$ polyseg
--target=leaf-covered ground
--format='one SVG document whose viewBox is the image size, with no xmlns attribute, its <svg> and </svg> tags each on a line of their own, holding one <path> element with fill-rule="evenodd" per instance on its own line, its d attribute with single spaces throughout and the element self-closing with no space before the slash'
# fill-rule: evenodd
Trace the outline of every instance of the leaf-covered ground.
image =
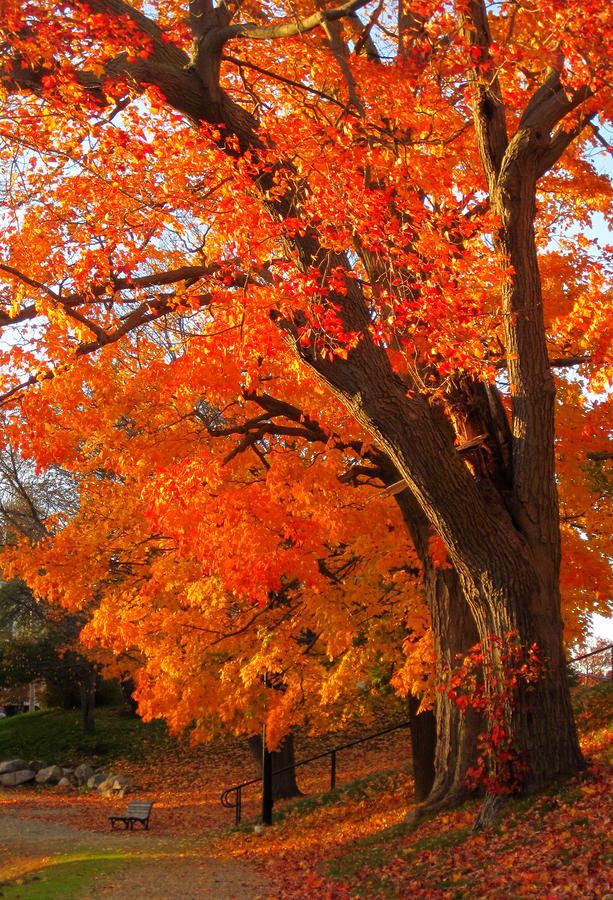
<svg viewBox="0 0 613 900">
<path fill-rule="evenodd" d="M 411 789 L 404 730 L 339 754 L 339 788 L 326 793 L 326 762 L 302 771 L 299 780 L 306 796 L 298 801 L 277 805 L 273 828 L 253 832 L 258 810 L 257 792 L 246 798 L 244 825 L 231 830 L 232 814 L 219 806 L 220 788 L 252 774 L 250 758 L 242 742 L 219 744 L 196 753 L 160 754 L 161 744 L 146 759 L 119 761 L 113 769 L 127 772 L 139 786 L 137 795 L 156 799 L 151 833 L 108 833 L 107 814 L 126 803 L 48 788 L 0 792 L 0 809 L 7 826 L 0 835 L 0 879 L 5 896 L 31 900 L 45 896 L 118 898 L 130 884 L 133 897 L 172 897 L 179 883 L 183 900 L 193 895 L 250 898 L 392 898 L 555 897 L 604 898 L 613 891 L 610 879 L 613 802 L 611 798 L 613 684 L 576 692 L 575 696 L 583 747 L 591 762 L 585 774 L 528 799 L 509 801 L 493 828 L 475 833 L 471 828 L 479 803 L 436 817 L 413 828 L 405 822 Z M 299 759 L 318 750 L 322 741 L 303 740 L 298 747 Z M 328 737 L 327 747 L 340 740 L 339 735 Z"/>
<path fill-rule="evenodd" d="M 611 795 L 613 686 L 608 684 L 596 689 L 579 691 L 576 698 L 583 750 L 590 761 L 586 773 L 530 798 L 509 801 L 492 828 L 474 833 L 471 827 L 480 804 L 474 803 L 424 822 L 415 829 L 404 821 L 410 811 L 408 778 L 399 774 L 364 781 L 334 796 L 325 796 L 317 807 L 301 809 L 299 804 L 274 827 L 260 834 L 239 833 L 218 843 L 219 851 L 247 859 L 275 877 L 283 871 L 284 897 L 371 898 L 448 898 L 555 897 L 604 898 L 613 891 L 612 866 L 613 799 Z"/>
</svg>

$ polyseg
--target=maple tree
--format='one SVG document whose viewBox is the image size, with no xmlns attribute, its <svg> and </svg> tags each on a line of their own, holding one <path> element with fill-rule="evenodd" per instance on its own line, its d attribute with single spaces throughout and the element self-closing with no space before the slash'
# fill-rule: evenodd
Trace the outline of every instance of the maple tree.
<svg viewBox="0 0 613 900">
<path fill-rule="evenodd" d="M 405 622 L 412 625 L 413 682 L 428 673 L 432 657 L 425 612 L 417 590 L 414 554 L 400 518 L 383 498 L 363 497 L 360 502 L 335 478 L 339 451 L 320 461 L 290 451 L 268 453 L 263 471 L 239 454 L 224 465 L 229 441 L 219 436 L 210 443 L 200 413 L 185 417 L 172 431 L 150 426 L 159 384 L 145 367 L 132 386 L 130 427 L 113 447 L 91 452 L 109 423 L 101 422 L 87 442 L 76 428 L 70 465 L 81 469 L 79 511 L 53 539 L 4 557 L 4 564 L 20 572 L 40 595 L 74 610 L 96 606 L 83 638 L 116 654 L 132 652 L 141 713 L 147 717 L 163 716 L 175 732 L 190 727 L 192 739 L 217 733 L 220 723 L 238 733 L 257 733 L 265 717 L 270 747 L 278 745 L 290 727 L 308 720 L 311 728 L 321 731 L 368 706 L 370 683 L 400 669 L 402 681 L 410 677 L 402 653 Z M 195 484 L 207 470 L 207 487 Z"/>
<path fill-rule="evenodd" d="M 198 395 L 220 415 L 218 433 L 229 402 L 239 405 L 231 429 L 265 469 L 260 445 L 274 437 L 314 440 L 351 450 L 354 468 L 375 463 L 382 481 L 403 489 L 396 496 L 422 566 L 437 658 L 443 670 L 479 640 L 484 658 L 484 692 L 495 698 L 503 667 L 499 640 L 513 633 L 526 653 L 536 644 L 544 662 L 538 682 L 518 685 L 496 722 L 524 765 L 526 786 L 581 768 L 565 672 L 560 586 L 561 536 L 555 468 L 555 366 L 575 365 L 592 392 L 602 391 L 610 374 L 610 328 L 604 300 L 608 261 L 583 235 L 594 212 L 609 213 L 610 187 L 589 157 L 611 115 L 606 63 L 610 50 L 609 10 L 592 3 L 445 3 L 371 4 L 359 0 L 328 8 L 193 3 L 168 3 L 160 13 L 119 0 L 70 0 L 60 5 L 34 0 L 19 8 L 2 2 L 4 52 L 0 78 L 6 96 L 0 132 L 5 163 L 2 327 L 12 335 L 5 362 L 4 404 L 19 404 L 40 464 L 69 458 L 79 430 L 91 434 L 89 453 L 123 452 L 126 432 L 140 427 L 114 373 L 129 381 L 136 369 L 161 385 L 148 424 L 167 429 L 173 416 L 192 416 Z M 610 462 L 606 399 L 589 407 L 579 384 L 559 378 L 560 421 L 570 421 L 559 471 L 566 547 L 563 587 L 576 621 L 585 614 L 584 537 L 590 533 L 590 604 L 608 570 L 604 493 L 593 503 L 595 481 L 601 486 Z M 481 725 L 439 696 L 437 772 L 430 805 L 460 796 Z M 156 507 L 182 536 L 182 495 L 220 477 L 208 453 L 167 466 L 172 440 L 156 468 Z M 292 563 L 302 582 L 309 557 L 290 528 Z M 250 562 L 249 538 L 239 541 L 240 509 L 229 542 Z M 242 563 L 242 578 L 269 588 L 261 569 Z M 102 421 L 92 430 L 92 408 Z"/>
</svg>

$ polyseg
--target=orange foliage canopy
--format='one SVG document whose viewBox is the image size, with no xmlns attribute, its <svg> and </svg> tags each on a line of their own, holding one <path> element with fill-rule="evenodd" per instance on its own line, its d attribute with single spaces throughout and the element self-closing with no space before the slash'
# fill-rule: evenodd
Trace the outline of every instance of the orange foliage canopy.
<svg viewBox="0 0 613 900">
<path fill-rule="evenodd" d="M 117 0 L 30 0 L 19 5 L 0 0 L 0 28 L 7 50 L 0 68 L 4 241 L 0 257 L 0 326 L 8 337 L 0 350 L 7 436 L 42 465 L 57 463 L 76 473 L 82 490 L 80 512 L 55 540 L 13 560 L 40 592 L 72 607 L 96 601 L 88 638 L 113 651 L 137 650 L 142 710 L 183 725 L 220 711 L 230 726 L 257 721 L 265 701 L 278 735 L 306 712 L 315 717 L 331 698 L 353 703 L 357 686 L 377 666 L 393 668 L 402 687 L 417 687 L 432 653 L 427 642 L 400 675 L 402 638 L 428 634 L 415 579 L 417 564 L 393 501 L 347 486 L 372 451 L 370 434 L 303 363 L 311 352 L 322 370 L 343 364 L 367 337 L 385 353 L 394 371 L 448 420 L 458 445 L 479 435 L 466 433 L 448 397 L 457 378 L 496 382 L 510 407 L 517 392 L 514 355 L 508 349 L 500 294 L 515 274 L 492 244 L 501 218 L 490 202 L 472 107 L 493 118 L 492 98 L 503 84 L 508 131 L 517 134 L 548 91 L 557 105 L 540 158 L 537 226 L 547 351 L 558 370 L 558 471 L 564 547 L 562 585 L 569 639 L 578 635 L 590 610 L 606 610 L 609 559 L 611 320 L 606 292 L 611 253 L 592 226 L 610 221 L 611 191 L 603 160 L 610 109 L 611 10 L 596 2 L 501 3 L 489 8 L 489 34 L 479 32 L 479 2 L 353 3 L 314 13 L 308 5 L 251 3 L 215 11 L 205 2 L 167 2 L 152 20 L 150 4 Z M 353 323 L 339 303 L 357 289 L 367 306 L 368 325 Z M 197 94 L 218 64 L 217 90 L 206 95 L 210 115 L 200 114 Z M 265 671 L 278 675 L 280 691 L 261 691 Z M 320 250 L 306 262 L 302 250 L 311 240 Z M 257 143 L 244 138 L 257 121 Z M 217 30 L 201 30 L 216 15 Z"/>
<path fill-rule="evenodd" d="M 92 612 L 82 639 L 109 665 L 137 672 L 139 709 L 146 718 L 164 717 L 176 731 L 195 723 L 194 738 L 211 736 L 222 724 L 238 733 L 256 732 L 266 716 L 270 743 L 277 743 L 292 725 L 308 720 L 312 729 L 324 728 L 368 705 L 371 694 L 393 677 L 402 693 L 410 689 L 431 701 L 433 656 L 426 611 L 419 590 L 419 565 L 397 507 L 374 489 L 357 491 L 337 479 L 354 451 L 335 448 L 333 440 L 312 445 L 288 436 L 270 436 L 258 453 L 234 454 L 236 438 L 213 426 L 220 414 L 198 401 L 204 389 L 195 387 L 182 406 L 160 395 L 163 381 L 146 366 L 132 375 L 108 375 L 104 393 L 80 404 L 90 424 L 85 438 L 84 421 L 53 430 L 46 451 L 77 475 L 80 498 L 79 510 L 69 523 L 50 538 L 5 554 L 5 560 L 42 596 L 68 607 Z M 226 404 L 226 422 L 234 422 Z"/>
</svg>

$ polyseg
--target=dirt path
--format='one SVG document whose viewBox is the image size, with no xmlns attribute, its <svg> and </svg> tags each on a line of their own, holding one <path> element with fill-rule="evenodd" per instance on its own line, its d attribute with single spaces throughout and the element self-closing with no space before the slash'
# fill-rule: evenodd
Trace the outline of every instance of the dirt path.
<svg viewBox="0 0 613 900">
<path fill-rule="evenodd" d="M 262 883 L 262 878 L 246 864 L 232 860 L 219 860 L 209 855 L 206 842 L 196 838 L 180 839 L 174 836 L 159 836 L 153 832 L 91 832 L 66 823 L 66 810 L 59 816 L 57 810 L 42 807 L 34 814 L 15 805 L 3 807 L 0 816 L 0 880 L 9 881 L 22 876 L 26 881 L 20 896 L 28 900 L 27 878 L 38 871 L 51 872 L 54 862 L 73 862 L 120 857 L 111 875 L 103 872 L 85 881 L 80 896 L 84 900 L 116 900 L 130 898 L 152 900 L 234 900 L 271 900 L 279 894 Z"/>
</svg>

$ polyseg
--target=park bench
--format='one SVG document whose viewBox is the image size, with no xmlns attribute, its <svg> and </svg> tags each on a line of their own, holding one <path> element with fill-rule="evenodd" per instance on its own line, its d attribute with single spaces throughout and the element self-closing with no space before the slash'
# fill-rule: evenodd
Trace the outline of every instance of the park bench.
<svg viewBox="0 0 613 900">
<path fill-rule="evenodd" d="M 149 820 L 153 802 L 132 801 L 128 807 L 127 814 L 122 816 L 109 816 L 112 830 L 114 830 L 117 822 L 122 822 L 126 830 L 133 830 L 135 823 L 140 823 L 146 831 L 149 827 Z"/>
</svg>

